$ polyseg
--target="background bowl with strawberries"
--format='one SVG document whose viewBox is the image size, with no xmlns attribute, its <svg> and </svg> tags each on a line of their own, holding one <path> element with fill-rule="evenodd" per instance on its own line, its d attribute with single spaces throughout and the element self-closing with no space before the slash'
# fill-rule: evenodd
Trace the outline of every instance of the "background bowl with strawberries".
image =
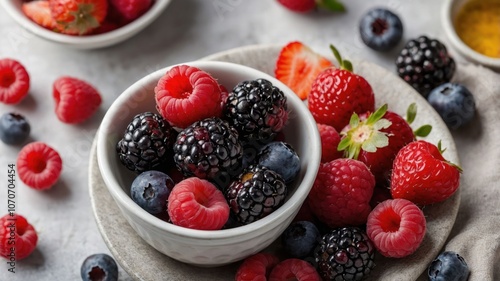
<svg viewBox="0 0 500 281">
<path fill-rule="evenodd" d="M 288 123 L 283 130 L 285 140 L 291 144 L 300 157 L 300 172 L 296 180 L 289 187 L 289 192 L 283 205 L 270 214 L 256 221 L 243 226 L 227 229 L 210 231 L 185 228 L 164 221 L 148 213 L 137 205 L 130 197 L 129 190 L 135 175 L 121 164 L 116 152 L 116 146 L 129 122 L 136 114 L 148 111 L 156 111 L 154 89 L 160 79 L 171 67 L 160 70 L 145 77 L 131 86 L 113 103 L 103 120 L 97 138 L 97 157 L 101 174 L 108 189 L 123 215 L 138 235 L 157 250 L 177 260 L 195 265 L 212 266 L 227 264 L 244 258 L 263 249 L 276 240 L 292 220 L 310 191 L 318 170 L 321 156 L 319 134 L 312 116 L 302 101 L 286 86 L 268 74 L 242 65 L 220 62 L 197 61 L 186 64 L 208 72 L 222 85 L 230 90 L 241 81 L 264 78 L 283 91 L 287 99 L 289 115 Z"/>
<path fill-rule="evenodd" d="M 172 0 L 151 1 L 150 6 L 143 9 L 138 17 L 130 20 L 124 20 L 117 24 L 109 22 L 109 18 L 122 17 L 111 10 L 111 0 L 108 0 L 107 11 L 104 12 L 105 18 L 100 20 L 99 26 L 89 31 L 85 31 L 85 35 L 71 35 L 53 31 L 49 26 L 50 24 L 45 24 L 47 28 L 36 23 L 28 17 L 26 12 L 23 12 L 23 4 L 27 2 L 21 0 L 6 0 L 0 2 L 0 6 L 22 27 L 32 33 L 46 40 L 77 49 L 94 49 L 106 47 L 117 44 L 126 40 L 140 32 L 154 21 L 167 7 Z M 50 12 L 42 11 L 48 8 L 48 4 L 42 3 L 42 7 L 33 6 L 31 10 L 35 13 L 33 17 L 38 18 L 42 23 L 51 22 Z M 32 1 L 27 3 L 42 2 L 49 2 L 48 1 Z"/>
</svg>

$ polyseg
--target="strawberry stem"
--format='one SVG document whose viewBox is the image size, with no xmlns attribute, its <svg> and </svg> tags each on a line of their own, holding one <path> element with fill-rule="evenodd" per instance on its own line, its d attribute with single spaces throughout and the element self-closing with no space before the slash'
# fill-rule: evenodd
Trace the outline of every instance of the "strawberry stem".
<svg viewBox="0 0 500 281">
<path fill-rule="evenodd" d="M 335 57 L 339 64 L 340 69 L 346 70 L 352 72 L 353 72 L 353 67 L 351 62 L 347 60 L 343 60 L 342 56 L 341 56 L 339 51 L 331 44 L 330 43 L 330 48 Z"/>
<path fill-rule="evenodd" d="M 344 5 L 336 0 L 316 0 L 317 6 L 326 9 L 330 11 L 337 12 L 342 12 L 346 11 L 346 9 Z"/>
</svg>

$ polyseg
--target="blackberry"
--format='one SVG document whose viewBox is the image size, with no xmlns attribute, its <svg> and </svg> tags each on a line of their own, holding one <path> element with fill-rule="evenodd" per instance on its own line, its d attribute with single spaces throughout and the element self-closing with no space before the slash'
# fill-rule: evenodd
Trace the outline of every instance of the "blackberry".
<svg viewBox="0 0 500 281">
<path fill-rule="evenodd" d="M 264 79 L 259 79 L 255 80 L 242 82 L 237 85 L 228 96 L 226 103 L 224 115 L 227 120 L 238 130 L 240 139 L 250 143 L 254 142 L 262 144 L 270 142 L 278 132 L 282 130 L 288 118 L 287 105 L 287 99 L 282 91 L 276 87 L 270 82 Z"/>
<path fill-rule="evenodd" d="M 242 224 L 248 224 L 258 220 L 268 215 L 281 206 L 284 201 L 287 194 L 287 187 L 282 177 L 275 172 L 261 165 L 251 165 L 232 182 L 225 192 L 225 196 L 231 209 Z"/>
<path fill-rule="evenodd" d="M 208 118 L 194 123 L 180 132 L 174 145 L 174 160 L 177 166 L 186 177 L 195 176 L 199 178 L 206 179 L 212 182 L 222 189 L 229 184 L 231 178 L 239 174 L 242 160 L 243 150 L 238 138 L 238 134 L 236 130 L 229 125 L 228 122 L 218 118 Z"/>
<path fill-rule="evenodd" d="M 117 144 L 116 149 L 118 153 L 120 161 L 130 170 L 140 173 L 144 171 L 151 170 L 159 167 L 167 161 L 171 155 L 172 148 L 176 135 L 176 131 L 158 114 L 150 112 L 147 112 L 136 115 L 126 128 L 123 138 Z"/>
<path fill-rule="evenodd" d="M 360 228 L 354 227 L 344 227 L 332 230 L 323 236 L 314 252 L 315 261 L 318 267 L 318 271 L 324 280 L 361 280 L 368 275 L 375 265 L 374 260 L 374 246 L 365 233 Z"/>
<path fill-rule="evenodd" d="M 446 48 L 442 43 L 435 39 L 430 39 L 425 36 L 420 36 L 419 38 L 408 41 L 398 57 L 396 63 L 398 75 L 413 87 L 422 95 L 426 97 L 432 89 L 442 84 L 450 81 L 455 71 L 456 66 L 455 62 L 449 55 Z"/>
</svg>

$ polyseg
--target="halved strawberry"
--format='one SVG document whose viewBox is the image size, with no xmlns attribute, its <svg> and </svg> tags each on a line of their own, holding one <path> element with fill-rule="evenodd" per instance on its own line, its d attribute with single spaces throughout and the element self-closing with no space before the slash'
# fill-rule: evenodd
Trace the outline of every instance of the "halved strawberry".
<svg viewBox="0 0 500 281">
<path fill-rule="evenodd" d="M 61 33 L 72 35 L 82 35 L 90 33 L 94 29 L 100 26 L 106 17 L 108 10 L 108 0 L 48 0 L 49 5 L 52 16 L 56 22 L 57 26 Z"/>
<path fill-rule="evenodd" d="M 21 8 L 23 13 L 31 20 L 37 24 L 45 28 L 52 29 L 56 28 L 56 21 L 52 17 L 50 10 L 48 1 L 33 1 L 31 2 L 23 3 Z"/>
<path fill-rule="evenodd" d="M 315 79 L 322 70 L 333 66 L 331 61 L 316 53 L 307 46 L 300 42 L 297 41 L 288 43 L 281 51 L 276 64 L 275 73 L 275 77 L 286 85 L 298 95 L 304 101 L 308 96 L 312 85 Z"/>
</svg>

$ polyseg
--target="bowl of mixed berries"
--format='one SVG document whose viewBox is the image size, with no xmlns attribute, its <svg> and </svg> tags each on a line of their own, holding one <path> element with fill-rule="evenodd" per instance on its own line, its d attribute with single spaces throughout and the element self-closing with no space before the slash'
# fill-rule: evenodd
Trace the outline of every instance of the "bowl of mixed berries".
<svg viewBox="0 0 500 281">
<path fill-rule="evenodd" d="M 287 87 L 277 79 L 260 71 L 238 64 L 210 61 L 196 61 L 165 68 L 148 75 L 131 86 L 113 103 L 103 119 L 97 138 L 97 150 L 99 167 L 106 185 L 121 211 L 134 230 L 149 244 L 166 255 L 183 262 L 204 266 L 216 266 L 240 260 L 265 248 L 278 238 L 294 218 L 308 194 L 316 177 L 321 158 L 321 143 L 315 121 L 304 103 Z"/>
<path fill-rule="evenodd" d="M 30 32 L 44 39 L 64 45 L 80 49 L 92 49 L 110 46 L 121 42 L 138 33 L 154 21 L 165 9 L 171 1 L 167 0 L 156 1 L 152 0 L 37 0 L 33 1 L 23 0 L 7 0 L 0 3 L 6 11 L 17 23 Z"/>
</svg>

